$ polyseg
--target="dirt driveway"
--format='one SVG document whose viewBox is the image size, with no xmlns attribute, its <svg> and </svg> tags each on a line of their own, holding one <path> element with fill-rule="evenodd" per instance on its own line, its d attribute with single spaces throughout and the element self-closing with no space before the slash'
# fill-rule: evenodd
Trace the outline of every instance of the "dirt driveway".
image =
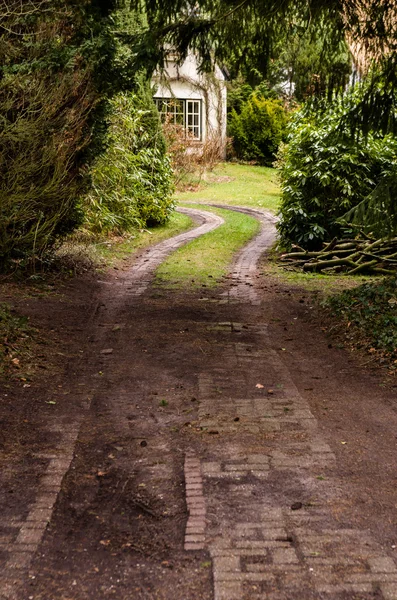
<svg viewBox="0 0 397 600">
<path fill-rule="evenodd" d="M 274 238 L 274 226 L 269 216 L 255 213 L 262 222 L 262 233 L 237 257 L 231 276 L 219 287 L 184 292 L 151 286 L 151 273 L 169 251 L 198 233 L 190 232 L 149 251 L 101 279 L 83 278 L 64 287 L 58 295 L 21 298 L 18 307 L 52 337 L 52 344 L 43 350 L 43 373 L 31 387 L 5 387 L 1 388 L 0 600 L 251 600 L 372 599 L 397 600 L 396 394 L 382 385 L 378 375 L 362 370 L 344 350 L 335 348 L 322 332 L 322 324 L 307 294 L 263 277 L 257 260 Z M 198 210 L 199 234 L 219 225 L 219 218 Z"/>
</svg>

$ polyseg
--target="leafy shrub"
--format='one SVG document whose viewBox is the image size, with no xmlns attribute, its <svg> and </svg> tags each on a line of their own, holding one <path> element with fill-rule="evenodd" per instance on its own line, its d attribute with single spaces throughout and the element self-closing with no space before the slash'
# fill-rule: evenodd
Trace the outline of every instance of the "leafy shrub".
<svg viewBox="0 0 397 600">
<path fill-rule="evenodd" d="M 342 321 L 342 327 L 353 343 L 367 348 L 372 352 L 377 349 L 384 358 L 397 358 L 397 316 L 396 312 L 397 298 L 397 287 L 395 278 L 387 278 L 375 283 L 366 283 L 354 289 L 345 291 L 326 300 L 326 307 Z"/>
<path fill-rule="evenodd" d="M 92 189 L 83 201 L 86 228 L 96 233 L 122 233 L 138 227 L 152 226 L 165 223 L 174 206 L 171 196 L 173 190 L 172 173 L 169 159 L 165 154 L 165 145 L 157 113 L 152 100 L 142 90 L 137 94 L 127 92 L 117 95 L 111 102 L 111 115 L 109 119 L 108 146 L 107 151 L 97 159 L 92 170 Z"/>
<path fill-rule="evenodd" d="M 397 233 L 397 161 L 395 156 L 393 161 L 389 163 L 382 173 L 378 182 L 374 190 L 357 205 L 342 217 L 342 222 L 348 223 L 349 227 L 360 230 L 378 238 L 387 237 L 394 237 Z"/>
<path fill-rule="evenodd" d="M 85 140 L 84 125 L 90 110 L 89 74 L 80 73 L 62 77 L 58 82 L 38 75 L 30 77 L 30 89 L 24 93 L 25 110 L 16 117 L 4 110 L 8 102 L 15 106 L 21 101 L 17 89 L 22 80 L 3 81 L 0 87 L 0 109 L 3 113 L 3 126 L 0 144 L 0 261 L 4 267 L 9 260 L 39 257 L 53 245 L 56 239 L 74 229 L 82 218 L 75 202 L 83 183 L 78 171 L 73 164 Z"/>
<path fill-rule="evenodd" d="M 229 122 L 234 111 L 238 114 L 240 114 L 243 106 L 248 101 L 252 94 L 254 90 L 250 84 L 242 80 L 237 80 L 233 81 L 227 82 L 227 100 L 228 120 Z"/>
<path fill-rule="evenodd" d="M 233 109 L 228 126 L 228 133 L 233 139 L 233 149 L 238 158 L 244 160 L 254 160 L 266 165 L 271 165 L 274 159 L 280 144 L 284 137 L 287 120 L 287 114 L 281 101 L 276 99 L 266 98 L 259 91 L 255 91 L 241 106 L 240 115 Z"/>
<path fill-rule="evenodd" d="M 0 21 L 2 25 L 0 54 L 0 271 L 16 266 L 31 267 L 39 259 L 42 265 L 46 255 L 64 235 L 75 229 L 83 221 L 78 199 L 86 193 L 90 183 L 89 169 L 93 161 L 106 148 L 107 130 L 105 118 L 108 114 L 110 97 L 136 85 L 136 51 L 132 49 L 129 36 L 142 29 L 144 18 L 140 10 L 133 10 L 129 2 L 94 0 L 79 2 L 75 0 L 10 0 L 0 3 Z"/>
<path fill-rule="evenodd" d="M 279 165 L 281 169 L 282 192 L 281 217 L 278 227 L 282 245 L 287 247 L 294 243 L 307 247 L 315 247 L 320 245 L 322 241 L 341 235 L 344 226 L 340 218 L 358 204 L 374 190 L 379 179 L 392 171 L 396 163 L 397 141 L 390 136 L 382 137 L 372 132 L 366 137 L 358 133 L 353 137 L 345 116 L 353 111 L 362 91 L 358 89 L 349 93 L 346 97 L 331 104 L 306 106 L 296 113 L 289 126 L 287 144 L 281 147 L 279 154 Z"/>
</svg>

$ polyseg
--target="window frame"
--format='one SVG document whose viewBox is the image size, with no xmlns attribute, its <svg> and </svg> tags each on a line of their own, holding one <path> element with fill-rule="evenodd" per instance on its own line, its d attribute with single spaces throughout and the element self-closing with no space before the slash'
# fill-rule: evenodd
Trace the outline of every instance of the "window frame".
<svg viewBox="0 0 397 600">
<path fill-rule="evenodd" d="M 161 120 L 164 120 L 165 115 L 169 114 L 173 115 L 172 123 L 182 125 L 185 133 L 185 137 L 190 139 L 193 142 L 201 142 L 203 138 L 202 113 L 202 99 L 188 98 L 181 98 L 171 97 L 167 98 L 159 97 L 154 97 L 155 104 L 160 116 Z M 182 116 L 182 123 L 178 121 L 178 116 Z M 178 106 L 182 108 L 182 112 L 177 110 Z M 173 104 L 176 110 L 167 110 L 170 108 L 172 109 Z M 166 110 L 163 110 L 165 106 Z"/>
</svg>

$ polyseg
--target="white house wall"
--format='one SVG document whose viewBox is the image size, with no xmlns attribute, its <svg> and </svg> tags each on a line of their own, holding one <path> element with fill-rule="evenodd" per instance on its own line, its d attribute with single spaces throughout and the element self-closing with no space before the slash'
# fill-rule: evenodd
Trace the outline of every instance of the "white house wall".
<svg viewBox="0 0 397 600">
<path fill-rule="evenodd" d="M 164 75 L 155 77 L 153 81 L 155 88 L 154 98 L 174 98 L 188 100 L 202 100 L 202 142 L 215 137 L 218 141 L 220 137 L 224 150 L 226 145 L 226 126 L 227 92 L 223 74 L 217 66 L 214 73 L 209 75 L 198 73 L 198 62 L 192 53 L 186 59 L 183 64 L 179 66 L 174 62 L 169 62 Z"/>
</svg>

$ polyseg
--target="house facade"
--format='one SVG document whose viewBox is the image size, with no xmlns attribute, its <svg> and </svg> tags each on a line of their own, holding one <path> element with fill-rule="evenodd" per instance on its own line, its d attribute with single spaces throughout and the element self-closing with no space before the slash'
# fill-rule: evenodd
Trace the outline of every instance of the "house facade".
<svg viewBox="0 0 397 600">
<path fill-rule="evenodd" d="M 220 68 L 216 66 L 213 73 L 200 73 L 198 61 L 194 53 L 189 53 L 185 61 L 180 65 L 169 57 L 165 70 L 161 75 L 157 75 L 153 78 L 154 90 L 154 100 L 162 119 L 183 128 L 189 149 L 200 152 L 206 143 L 212 143 L 219 147 L 220 156 L 224 158 L 226 150 L 226 110 L 227 92 L 225 78 Z"/>
</svg>

